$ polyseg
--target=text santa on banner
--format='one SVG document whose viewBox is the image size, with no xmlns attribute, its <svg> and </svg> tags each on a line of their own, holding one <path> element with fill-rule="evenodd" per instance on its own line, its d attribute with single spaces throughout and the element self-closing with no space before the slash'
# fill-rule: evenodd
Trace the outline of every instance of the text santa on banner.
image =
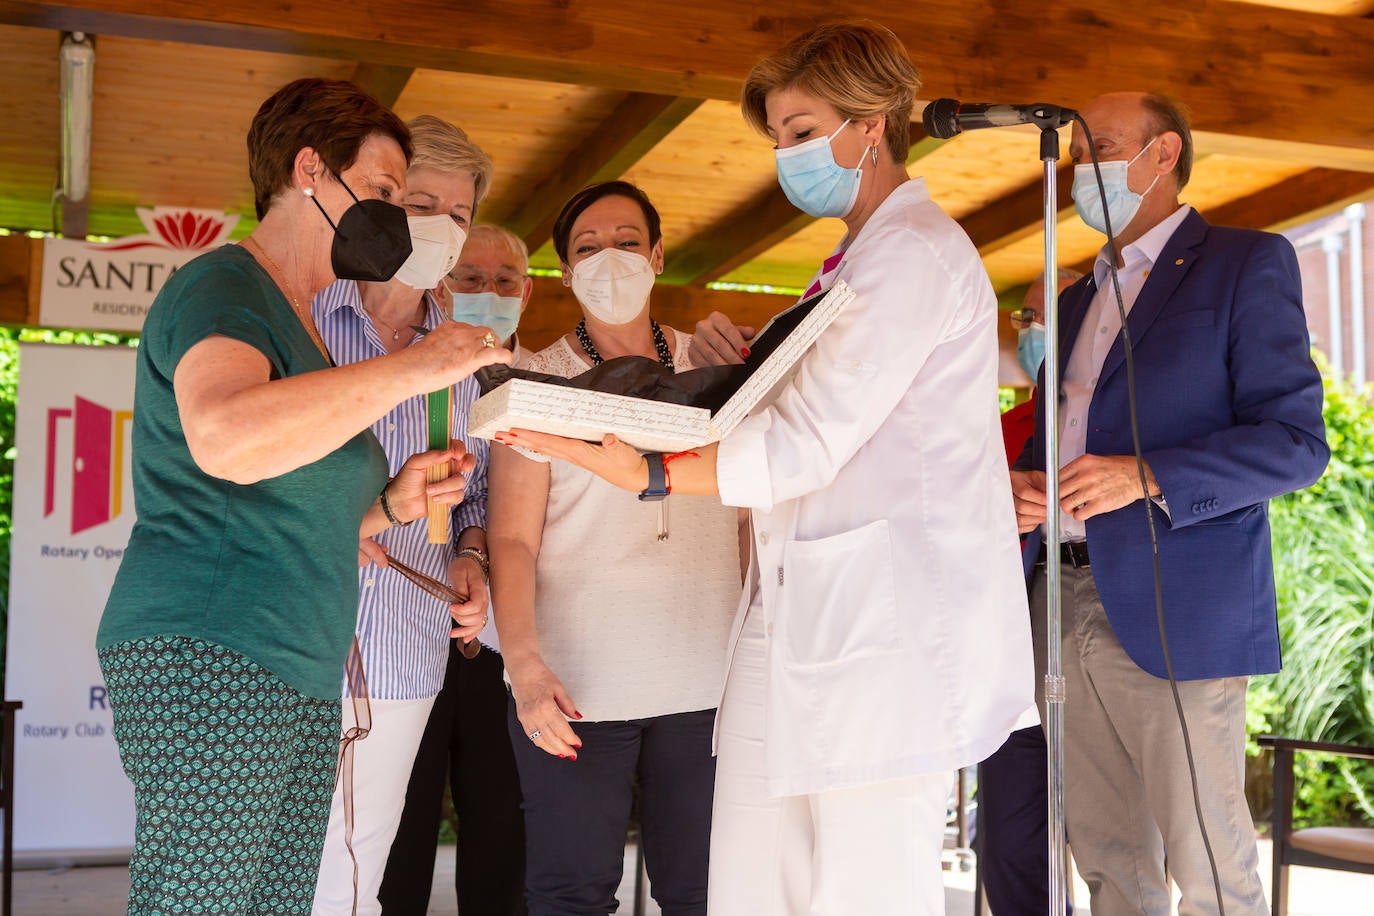
<svg viewBox="0 0 1374 916">
<path fill-rule="evenodd" d="M 169 207 L 137 208 L 136 213 L 148 232 L 101 243 L 53 238 L 44 240 L 39 323 L 43 326 L 98 329 L 131 332 L 140 332 L 147 312 L 158 292 L 175 271 L 198 255 L 224 244 L 239 220 L 239 215 L 210 210 Z"/>
</svg>

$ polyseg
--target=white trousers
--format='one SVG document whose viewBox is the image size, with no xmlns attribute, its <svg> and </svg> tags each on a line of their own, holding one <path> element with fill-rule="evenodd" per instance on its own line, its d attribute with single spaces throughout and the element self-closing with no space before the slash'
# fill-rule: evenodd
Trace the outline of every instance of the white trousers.
<svg viewBox="0 0 1374 916">
<path fill-rule="evenodd" d="M 941 851 L 952 774 L 944 772 L 798 796 L 769 797 L 765 784 L 764 715 L 766 641 L 759 607 L 751 607 L 731 668 L 721 706 L 709 871 L 708 910 L 711 916 L 824 916 L 944 914 L 944 896 Z"/>
<path fill-rule="evenodd" d="M 357 909 L 359 916 L 380 914 L 381 908 L 377 898 L 387 860 L 402 813 L 411 769 L 435 699 L 431 698 L 416 700 L 370 700 L 371 728 L 367 737 L 354 743 L 353 782 L 354 827 L 351 845 L 358 864 Z M 312 913 L 316 916 L 351 916 L 354 898 L 353 861 L 345 844 L 345 823 L 342 785 L 335 787 Z M 342 725 L 344 732 L 356 724 L 352 700 L 344 699 Z"/>
</svg>

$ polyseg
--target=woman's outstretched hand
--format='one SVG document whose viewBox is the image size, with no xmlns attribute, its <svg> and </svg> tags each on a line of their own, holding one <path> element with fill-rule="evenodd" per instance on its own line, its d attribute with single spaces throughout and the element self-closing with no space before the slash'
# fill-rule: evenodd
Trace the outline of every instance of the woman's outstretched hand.
<svg viewBox="0 0 1374 916">
<path fill-rule="evenodd" d="M 615 486 L 625 490 L 638 493 L 646 489 L 650 480 L 647 462 L 639 452 L 610 434 L 604 436 L 600 445 L 584 441 L 523 429 L 499 432 L 495 438 L 500 444 L 522 447 L 541 454 L 567 461 L 592 473 Z"/>
</svg>

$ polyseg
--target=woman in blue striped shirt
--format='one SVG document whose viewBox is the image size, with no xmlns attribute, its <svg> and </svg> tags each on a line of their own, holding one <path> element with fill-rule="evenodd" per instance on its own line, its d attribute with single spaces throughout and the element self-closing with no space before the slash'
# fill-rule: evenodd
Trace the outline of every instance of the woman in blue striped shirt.
<svg viewBox="0 0 1374 916">
<path fill-rule="evenodd" d="M 464 499 L 453 511 L 450 544 L 429 544 L 425 524 L 392 527 L 375 539 L 389 555 L 471 597 L 466 605 L 451 605 L 424 592 L 394 570 L 370 564 L 359 569 L 359 603 L 356 633 L 366 674 L 372 726 L 366 740 L 355 745 L 351 788 L 357 817 L 347 844 L 342 779 L 335 792 L 314 904 L 314 914 L 350 914 L 356 894 L 357 914 L 380 913 L 377 893 L 403 806 L 411 767 L 434 700 L 443 683 L 451 635 L 465 640 L 477 638 L 488 621 L 485 544 L 487 443 L 461 436 L 477 463 L 467 482 Z M 385 283 L 336 282 L 316 296 L 311 311 L 334 360 L 343 365 L 403 350 L 448 318 L 444 306 L 433 293 L 457 259 L 477 205 L 491 184 L 492 161 L 458 128 L 430 115 L 409 121 L 415 153 L 407 173 L 407 192 L 402 202 L 409 214 L 414 251 L 395 278 Z M 428 447 L 427 397 L 411 397 L 371 426 L 394 472 L 405 456 Z M 468 406 L 479 394 L 471 376 L 453 387 L 450 402 L 454 433 L 464 430 Z M 344 683 L 343 726 L 346 731 L 357 723 L 348 683 Z"/>
</svg>

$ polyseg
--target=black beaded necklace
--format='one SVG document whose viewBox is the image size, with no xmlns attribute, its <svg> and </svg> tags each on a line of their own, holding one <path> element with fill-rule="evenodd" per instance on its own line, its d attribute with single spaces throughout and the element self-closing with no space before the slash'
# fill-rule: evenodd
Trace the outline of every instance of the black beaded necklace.
<svg viewBox="0 0 1374 916">
<path fill-rule="evenodd" d="M 672 372 L 675 368 L 673 357 L 661 327 L 654 319 L 650 318 L 651 332 L 659 361 Z M 586 329 L 585 317 L 576 325 L 575 334 L 585 353 L 591 360 L 593 365 L 598 365 L 604 362 L 604 358 L 600 354 L 591 340 Z"/>
</svg>

